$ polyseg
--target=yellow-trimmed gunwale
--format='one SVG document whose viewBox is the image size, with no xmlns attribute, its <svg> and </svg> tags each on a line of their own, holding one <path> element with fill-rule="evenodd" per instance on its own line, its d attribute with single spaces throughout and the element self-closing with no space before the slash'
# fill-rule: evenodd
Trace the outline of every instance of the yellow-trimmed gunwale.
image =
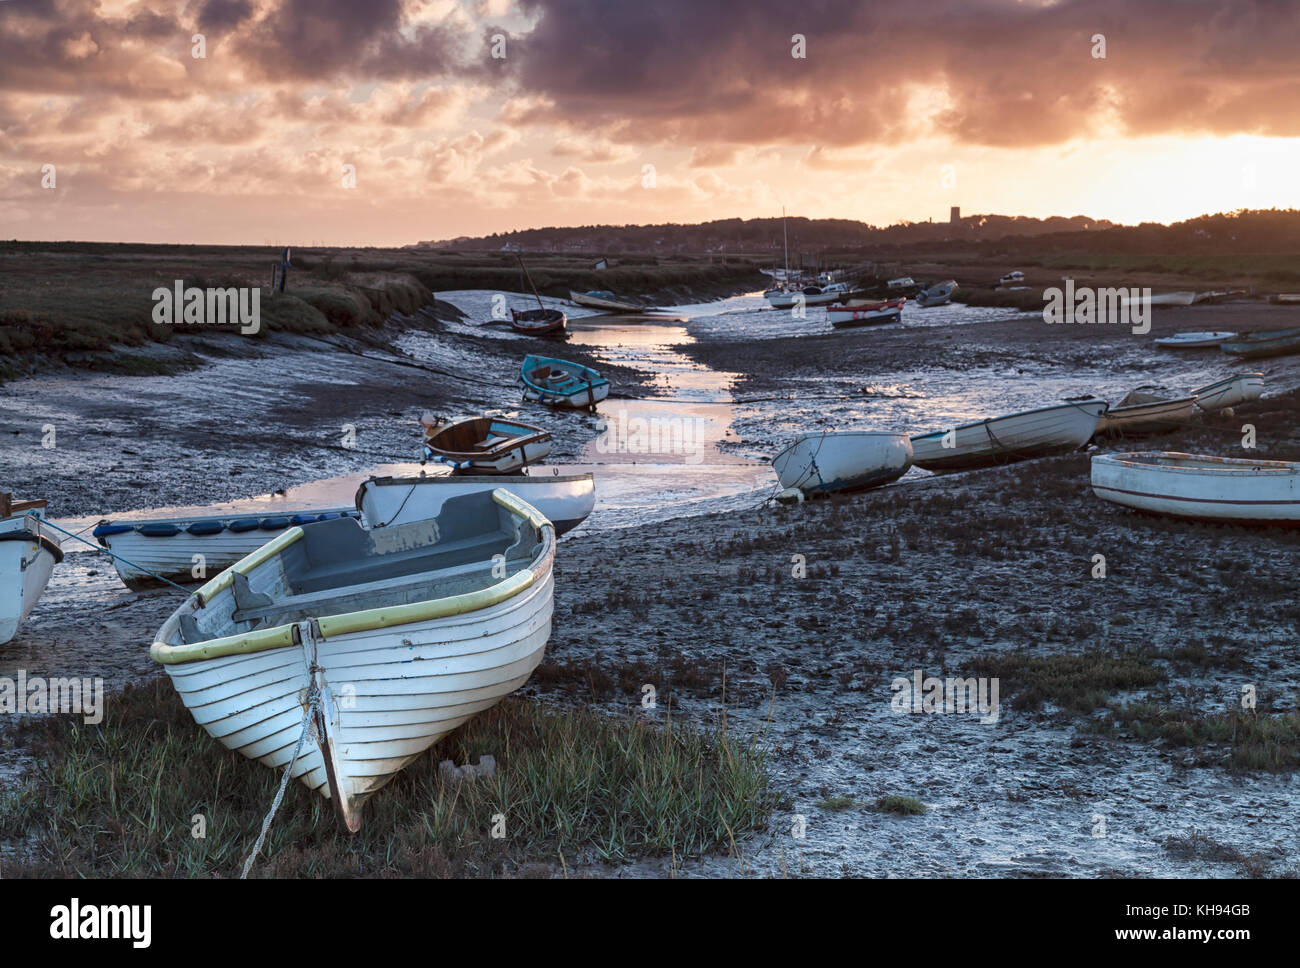
<svg viewBox="0 0 1300 968">
<path fill-rule="evenodd" d="M 429 601 L 371 609 L 316 619 L 321 635 L 325 638 L 454 616 L 494 606 L 524 591 L 549 570 L 529 568 L 493 585 L 476 591 Z M 190 644 L 171 645 L 155 640 L 149 654 L 157 662 L 169 665 L 253 653 L 292 646 L 300 642 L 297 626 L 293 624 Z M 302 537 L 302 527 L 294 527 L 239 561 L 203 586 L 195 595 L 201 607 L 233 582 L 233 572 L 247 573 Z M 506 490 L 498 488 L 491 493 L 497 503 L 539 529 L 550 529 L 554 541 L 554 525 L 533 507 Z"/>
</svg>

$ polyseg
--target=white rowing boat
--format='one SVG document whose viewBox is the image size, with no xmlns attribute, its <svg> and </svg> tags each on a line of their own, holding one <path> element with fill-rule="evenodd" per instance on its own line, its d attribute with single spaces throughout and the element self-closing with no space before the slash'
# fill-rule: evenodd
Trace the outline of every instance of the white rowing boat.
<svg viewBox="0 0 1300 968">
<path fill-rule="evenodd" d="M 1085 446 L 1095 433 L 1099 420 L 1108 407 L 1106 401 L 1087 399 L 965 424 L 955 428 L 912 437 L 913 463 L 928 470 L 943 471 L 982 467 L 1071 452 Z"/>
<path fill-rule="evenodd" d="M 425 431 L 426 459 L 447 464 L 457 473 L 474 474 L 514 474 L 527 465 L 547 457 L 552 448 L 551 433 L 538 427 L 503 418 L 479 417 L 448 421 L 426 414 L 420 420 Z"/>
<path fill-rule="evenodd" d="M 349 830 L 359 830 L 363 802 L 443 736 L 524 684 L 541 660 L 552 627 L 554 527 L 534 509 L 503 489 L 462 495 L 446 502 L 437 518 L 366 532 L 356 520 L 340 519 L 293 528 L 203 586 L 165 621 L 151 648 L 198 724 L 224 745 L 279 772 L 289 766 L 307 718 L 309 728 L 290 774 L 334 802 Z"/>
<path fill-rule="evenodd" d="M 914 300 L 918 306 L 925 308 L 945 305 L 949 303 L 958 286 L 956 281 L 951 279 L 930 286 L 917 293 Z"/>
<path fill-rule="evenodd" d="M 44 522 L 46 500 L 14 502 L 9 493 L 0 494 L 0 646 L 13 639 L 22 623 L 27 619 L 45 590 L 54 568 L 63 558 L 57 531 Z"/>
<path fill-rule="evenodd" d="M 1264 386 L 1264 377 L 1261 372 L 1235 375 L 1197 389 L 1193 392 L 1198 407 L 1205 411 L 1216 411 L 1236 406 L 1242 403 L 1261 398 Z"/>
<path fill-rule="evenodd" d="M 579 306 L 617 313 L 643 313 L 649 308 L 642 304 L 620 299 L 613 293 L 608 291 L 590 291 L 583 293 L 570 290 L 570 300 Z"/>
<path fill-rule="evenodd" d="M 1188 518 L 1236 522 L 1273 523 L 1300 522 L 1300 463 L 1227 458 L 1169 452 L 1149 452 L 1098 455 L 1091 458 L 1091 482 L 1095 495 L 1108 501 L 1143 511 Z"/>
<path fill-rule="evenodd" d="M 94 528 L 93 535 L 99 544 L 110 552 L 116 572 L 127 587 L 137 590 L 160 584 L 159 579 L 183 584 L 205 581 L 293 527 L 346 516 L 359 517 L 359 512 L 349 506 L 320 509 L 296 509 L 268 515 L 236 514 L 139 519 L 104 519 Z"/>
<path fill-rule="evenodd" d="M 1234 332 L 1224 331 L 1202 331 L 1200 332 L 1186 332 L 1167 337 L 1156 338 L 1153 343 L 1166 348 L 1175 349 L 1216 348 L 1226 340 L 1233 339 L 1238 335 Z"/>
<path fill-rule="evenodd" d="M 895 480 L 907 471 L 912 462 L 912 445 L 907 435 L 855 431 L 827 432 L 801 436 L 771 459 L 782 486 L 810 493 L 861 489 L 880 485 Z"/>
<path fill-rule="evenodd" d="M 448 499 L 464 494 L 501 487 L 527 502 L 552 522 L 559 536 L 581 524 L 595 507 L 594 479 L 592 473 L 569 475 L 547 474 L 544 468 L 534 468 L 530 475 L 506 476 L 371 477 L 360 486 L 356 496 L 356 505 L 367 528 L 391 527 L 437 516 Z"/>
<path fill-rule="evenodd" d="M 1163 400 L 1149 394 L 1130 393 L 1118 407 L 1110 408 L 1101 416 L 1095 433 L 1097 437 L 1123 437 L 1153 434 L 1173 430 L 1190 421 L 1196 415 L 1196 395 L 1170 400 Z"/>
</svg>

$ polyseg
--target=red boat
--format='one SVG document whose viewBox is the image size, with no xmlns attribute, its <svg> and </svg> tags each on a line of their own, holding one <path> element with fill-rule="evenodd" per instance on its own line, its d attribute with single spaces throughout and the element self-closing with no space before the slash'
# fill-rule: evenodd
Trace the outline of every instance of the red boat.
<svg viewBox="0 0 1300 968">
<path fill-rule="evenodd" d="M 827 318 L 835 328 L 844 328 L 896 321 L 900 319 L 906 298 L 900 298 L 881 302 L 862 305 L 828 307 Z"/>
<path fill-rule="evenodd" d="M 556 309 L 539 309 L 522 312 L 512 309 L 512 326 L 518 332 L 534 336 L 546 336 L 564 334 L 567 324 L 567 317 L 563 311 Z"/>
</svg>

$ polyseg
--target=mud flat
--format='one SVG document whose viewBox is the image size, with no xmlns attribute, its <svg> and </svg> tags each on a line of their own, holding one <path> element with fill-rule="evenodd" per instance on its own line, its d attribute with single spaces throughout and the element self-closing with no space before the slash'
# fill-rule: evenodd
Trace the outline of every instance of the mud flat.
<svg viewBox="0 0 1300 968">
<path fill-rule="evenodd" d="M 1095 876 L 1293 875 L 1300 748 L 1287 737 L 1300 676 L 1294 648 L 1296 532 L 1224 528 L 1139 517 L 1092 497 L 1085 454 L 944 477 L 916 476 L 874 493 L 784 508 L 741 490 L 723 512 L 573 532 L 557 555 L 556 614 L 547 658 L 523 693 L 545 702 L 701 722 L 764 729 L 783 799 L 767 834 L 738 839 L 729 857 L 616 865 L 569 857 L 568 868 L 596 876 L 730 875 Z M 440 294 L 470 316 L 395 337 L 394 350 L 290 342 L 209 349 L 202 368 L 172 377 L 34 378 L 5 387 L 0 469 L 22 492 L 51 497 L 55 516 L 89 516 L 164 505 L 215 503 L 365 469 L 414 452 L 413 421 L 423 409 L 499 407 L 552 427 L 561 457 L 585 459 L 597 430 L 588 416 L 558 417 L 518 406 L 513 381 L 521 354 L 541 347 L 487 326 L 480 294 Z M 563 354 L 616 372 L 617 389 L 642 402 L 692 389 L 691 406 L 723 407 L 728 427 L 709 438 L 743 470 L 814 409 L 825 425 L 945 419 L 1049 391 L 1054 398 L 1091 379 L 1117 389 L 1136 378 L 1183 382 L 1223 370 L 1227 360 L 1157 356 L 1146 337 L 1057 328 L 1009 315 L 837 335 L 699 340 L 676 350 L 728 378 L 736 399 L 705 404 L 703 377 L 663 380 L 635 366 L 623 347 L 576 340 Z M 0 674 L 103 676 L 107 689 L 157 677 L 145 646 L 178 599 L 173 592 L 129 593 L 98 556 L 70 554 L 20 636 L 0 652 Z M 1159 447 L 1222 452 L 1239 445 L 1241 422 L 1257 423 L 1264 456 L 1300 457 L 1296 395 L 1284 391 L 1293 361 L 1263 361 L 1274 396 L 1155 442 Z M 892 686 L 915 676 L 998 679 L 997 715 L 897 713 Z M 1257 715 L 1278 721 L 1270 746 L 1219 728 L 1238 707 L 1243 685 L 1257 689 Z M 1152 332 L 1226 327 L 1217 315 L 1158 316 Z M 0 756 L 0 772 L 24 763 L 24 748 L 10 739 Z M 337 446 L 344 421 L 357 426 L 357 451 Z M 43 423 L 60 428 L 53 452 L 38 447 Z M 712 322 L 691 320 L 691 333 L 719 332 Z M 898 393 L 854 393 L 873 381 Z M 1106 577 L 1092 577 L 1097 553 L 1106 556 Z M 1250 319 L 1279 323 L 1261 306 Z"/>
</svg>

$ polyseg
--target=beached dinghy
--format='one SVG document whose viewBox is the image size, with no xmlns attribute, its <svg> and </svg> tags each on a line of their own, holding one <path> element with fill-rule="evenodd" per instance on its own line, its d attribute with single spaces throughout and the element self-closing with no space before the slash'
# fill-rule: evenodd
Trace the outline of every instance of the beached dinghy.
<svg viewBox="0 0 1300 968">
<path fill-rule="evenodd" d="M 558 359 L 529 355 L 524 360 L 521 366 L 520 382 L 524 399 L 537 401 L 554 406 L 578 409 L 592 409 L 609 394 L 610 384 L 597 370 L 580 364 Z"/>
<path fill-rule="evenodd" d="M 941 306 L 949 303 L 958 286 L 956 280 L 948 280 L 932 285 L 918 292 L 915 298 L 916 304 L 920 307 L 928 307 Z"/>
<path fill-rule="evenodd" d="M 549 432 L 534 426 L 502 418 L 480 417 L 449 421 L 426 414 L 420 419 L 425 431 L 425 458 L 450 465 L 454 472 L 468 474 L 513 474 L 529 464 L 545 458 L 552 449 L 552 438 Z"/>
<path fill-rule="evenodd" d="M 570 290 L 570 300 L 580 306 L 615 313 L 638 313 L 645 312 L 648 307 L 637 303 L 619 299 L 614 293 L 606 291 L 590 291 L 582 293 Z"/>
<path fill-rule="evenodd" d="M 564 334 L 567 324 L 567 317 L 561 310 L 540 308 L 535 310 L 519 311 L 511 309 L 512 319 L 512 327 L 518 332 L 533 336 L 552 336 Z"/>
<path fill-rule="evenodd" d="M 1174 430 L 1190 421 L 1196 414 L 1196 395 L 1170 400 L 1161 399 L 1151 394 L 1134 392 L 1126 396 L 1117 407 L 1109 408 L 1100 418 L 1096 432 L 1096 437 L 1123 437 L 1153 434 Z"/>
<path fill-rule="evenodd" d="M 160 584 L 159 578 L 182 584 L 203 581 L 253 552 L 292 527 L 345 516 L 359 517 L 359 511 L 350 507 L 288 510 L 264 515 L 237 514 L 143 519 L 105 519 L 92 531 L 99 544 L 113 554 L 112 562 L 122 582 L 134 590 Z"/>
<path fill-rule="evenodd" d="M 1204 411 L 1216 411 L 1232 407 L 1251 400 L 1259 399 L 1262 394 L 1264 386 L 1264 377 L 1262 373 L 1251 373 L 1232 376 L 1193 391 L 1198 408 Z"/>
<path fill-rule="evenodd" d="M 63 558 L 58 532 L 44 522 L 46 500 L 14 501 L 9 493 L 0 493 L 0 646 L 11 641 L 42 595 L 54 568 Z"/>
<path fill-rule="evenodd" d="M 846 328 L 899 321 L 906 300 L 902 298 L 863 305 L 832 307 L 827 308 L 827 319 L 834 328 Z"/>
<path fill-rule="evenodd" d="M 1300 353 L 1300 328 L 1267 332 L 1241 333 L 1234 338 L 1220 343 L 1220 350 L 1225 353 L 1242 358 L 1266 358 Z"/>
<path fill-rule="evenodd" d="M 479 477 L 459 475 L 432 477 L 372 477 L 362 484 L 356 495 L 356 503 L 366 528 L 390 527 L 437 516 L 446 501 L 462 494 L 501 487 L 534 507 L 553 523 L 558 537 L 580 524 L 593 511 L 595 499 L 593 474 L 553 475 L 535 467 L 532 475 Z"/>
<path fill-rule="evenodd" d="M 1099 399 L 1087 399 L 966 424 L 953 429 L 912 437 L 913 463 L 928 470 L 943 471 L 982 467 L 1071 452 L 1085 446 L 1095 433 L 1098 423 L 1109 404 Z"/>
<path fill-rule="evenodd" d="M 1155 339 L 1154 344 L 1165 348 L 1176 349 L 1217 348 L 1226 340 L 1234 339 L 1238 335 L 1234 332 L 1222 331 L 1204 331 L 1200 332 L 1186 332 Z"/>
<path fill-rule="evenodd" d="M 448 499 L 437 518 L 368 532 L 350 518 L 293 528 L 203 586 L 166 620 L 151 648 L 198 724 L 224 745 L 279 772 L 289 765 L 310 709 L 309 728 L 291 775 L 333 801 L 350 831 L 360 829 L 362 803 L 423 752 L 472 717 L 523 685 L 541 660 L 552 627 L 554 527 L 533 508 L 501 488 Z"/>
<path fill-rule="evenodd" d="M 771 459 L 781 485 L 788 489 L 798 489 L 807 494 L 868 488 L 897 480 L 912 464 L 912 445 L 907 435 L 856 431 L 829 432 L 801 436 Z"/>
<path fill-rule="evenodd" d="M 1091 464 L 1091 484 L 1097 497 L 1139 510 L 1188 518 L 1247 523 L 1300 523 L 1300 463 L 1193 455 L 1171 452 L 1145 452 L 1093 456 Z"/>
</svg>

